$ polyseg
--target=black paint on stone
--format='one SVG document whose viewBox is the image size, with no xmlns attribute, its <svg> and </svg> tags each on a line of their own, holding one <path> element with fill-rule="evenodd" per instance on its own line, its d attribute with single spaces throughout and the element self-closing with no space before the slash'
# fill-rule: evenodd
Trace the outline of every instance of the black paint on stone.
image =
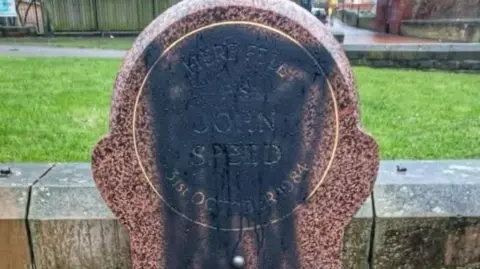
<svg viewBox="0 0 480 269">
<path fill-rule="evenodd" d="M 308 95 L 308 89 L 315 84 L 321 89 L 308 129 L 315 129 L 314 135 L 308 140 L 313 146 L 319 141 L 322 131 L 322 106 L 330 96 L 325 77 L 315 63 L 303 49 L 285 37 L 258 27 L 242 25 L 224 25 L 203 30 L 185 39 L 164 55 L 157 64 L 153 64 L 160 55 L 159 49 L 152 44 L 146 54 L 147 68 L 153 68 L 147 84 L 148 95 L 154 115 L 154 129 L 156 137 L 157 166 L 161 172 L 157 180 L 166 203 L 165 218 L 168 252 L 175 253 L 175 257 L 167 257 L 167 268 L 191 268 L 198 253 L 204 253 L 202 268 L 228 268 L 234 255 L 243 255 L 240 242 L 243 230 L 254 227 L 258 249 L 260 268 L 280 268 L 281 255 L 291 268 L 298 268 L 298 260 L 296 255 L 294 218 L 288 215 L 307 197 L 309 173 L 314 157 L 313 148 L 302 148 L 302 127 Z M 322 71 L 329 75 L 333 59 L 324 48 L 307 48 L 318 61 Z M 200 238 L 200 229 L 208 229 L 209 233 L 206 239 Z M 267 226 L 271 221 L 280 218 L 286 218 L 273 225 Z M 293 181 L 292 174 L 295 170 L 297 182 Z"/>
</svg>

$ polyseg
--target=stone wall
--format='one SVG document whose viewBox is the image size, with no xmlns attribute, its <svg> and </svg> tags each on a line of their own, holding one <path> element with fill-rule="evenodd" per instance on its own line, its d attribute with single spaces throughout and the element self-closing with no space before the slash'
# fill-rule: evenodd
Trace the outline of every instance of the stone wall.
<svg viewBox="0 0 480 269">
<path fill-rule="evenodd" d="M 454 41 L 474 43 L 480 43 L 480 18 L 476 19 L 451 19 L 429 20 L 404 20 L 401 24 L 401 34 L 407 36 L 417 37 L 431 39 L 446 41 Z"/>
<path fill-rule="evenodd" d="M 405 20 L 434 20 L 449 19 L 453 20 L 458 19 L 480 19 L 480 0 L 377 0 L 377 6 L 375 24 L 375 29 L 382 32 L 386 31 L 388 25 L 388 27 L 390 32 L 395 34 L 400 33 L 401 22 Z"/>
<path fill-rule="evenodd" d="M 387 44 L 383 45 L 379 44 L 344 44 L 345 51 L 352 65 L 379 67 L 425 69 L 430 69 L 456 71 L 480 71 L 480 43 L 462 44 L 456 44 L 440 43 L 438 44 Z"/>
<path fill-rule="evenodd" d="M 409 268 L 413 269 L 480 268 L 480 160 L 462 161 L 382 161 L 372 197 L 368 199 L 346 228 L 342 259 L 344 269 L 365 269 L 371 266 L 378 269 Z M 101 198 L 91 176 L 90 165 L 86 163 L 66 164 L 0 164 L 1 167 L 11 166 L 13 175 L 0 179 L 0 226 L 0 269 L 24 269 L 34 264 L 37 269 L 130 269 L 129 239 L 126 229 L 120 225 Z M 407 172 L 397 172 L 397 165 L 405 167 Z"/>
<path fill-rule="evenodd" d="M 339 10 L 336 16 L 346 24 L 357 28 L 373 30 L 375 29 L 374 25 L 375 17 L 373 16 L 359 16 L 357 12 L 350 11 L 344 10 Z"/>
<path fill-rule="evenodd" d="M 428 20 L 433 19 L 451 19 L 474 18 L 480 18 L 480 0 L 406 0 L 406 5 L 411 9 L 409 17 L 403 17 L 403 19 L 418 19 L 416 20 L 424 19 Z"/>
</svg>

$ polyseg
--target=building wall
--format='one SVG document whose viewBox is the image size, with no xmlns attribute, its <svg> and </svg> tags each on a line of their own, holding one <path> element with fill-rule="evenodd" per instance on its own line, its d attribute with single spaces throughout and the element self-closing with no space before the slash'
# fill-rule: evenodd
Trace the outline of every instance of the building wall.
<svg viewBox="0 0 480 269">
<path fill-rule="evenodd" d="M 374 26 L 377 31 L 384 32 L 388 29 L 390 33 L 399 34 L 402 20 L 417 19 L 423 20 L 442 19 L 473 18 L 480 18 L 480 0 L 377 0 L 377 14 Z"/>
<path fill-rule="evenodd" d="M 410 6 L 412 16 L 409 18 L 404 19 L 446 19 L 469 18 L 480 18 L 480 0 L 413 0 Z"/>
</svg>

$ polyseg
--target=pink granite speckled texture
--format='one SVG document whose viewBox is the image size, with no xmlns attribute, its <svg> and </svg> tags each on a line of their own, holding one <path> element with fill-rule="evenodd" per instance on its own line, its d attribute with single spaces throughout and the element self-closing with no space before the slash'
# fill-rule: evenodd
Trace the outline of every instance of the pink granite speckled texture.
<svg viewBox="0 0 480 269">
<path fill-rule="evenodd" d="M 374 140 L 362 131 L 359 125 L 358 101 L 352 71 L 341 46 L 317 19 L 299 6 L 287 0 L 186 0 L 168 10 L 147 27 L 127 54 L 115 82 L 110 115 L 110 132 L 95 147 L 92 160 L 93 175 L 102 196 L 114 213 L 130 231 L 133 269 L 205 268 L 205 260 L 214 257 L 215 265 L 207 268 L 228 268 L 231 257 L 223 252 L 222 245 L 208 246 L 217 233 L 228 238 L 241 238 L 235 251 L 246 258 L 245 268 L 304 268 L 341 269 L 340 257 L 343 229 L 371 193 L 379 164 L 377 145 Z M 179 218 L 165 216 L 173 215 L 145 179 L 144 173 L 150 178 L 159 178 L 160 172 L 155 162 L 155 142 L 152 125 L 152 112 L 144 91 L 139 95 L 138 106 L 134 108 L 137 97 L 147 73 L 146 53 L 151 53 L 147 48 L 152 44 L 163 50 L 184 35 L 204 26 L 223 21 L 241 21 L 254 22 L 274 28 L 288 35 L 305 47 L 316 59 L 321 67 L 329 65 L 327 76 L 332 89 L 321 109 L 316 106 L 318 102 L 317 89 L 326 85 L 312 85 L 307 93 L 301 130 L 303 141 L 302 148 L 315 149 L 307 190 L 312 191 L 323 178 L 322 184 L 306 203 L 302 204 L 289 219 L 294 231 L 288 231 L 288 237 L 280 238 L 284 233 L 285 226 L 282 222 L 267 226 L 262 233 L 278 235 L 269 244 L 287 244 L 282 250 L 264 249 L 258 241 L 258 231 L 243 231 L 225 232 L 199 226 Z M 319 109 L 323 115 L 321 140 L 310 139 L 316 132 L 313 115 Z M 183 261 L 171 257 L 181 257 L 191 244 L 198 246 L 189 255 L 188 267 Z M 328 52 L 329 62 L 322 58 L 321 50 Z M 176 60 L 174 52 L 166 56 L 172 62 Z M 135 133 L 138 156 L 138 160 L 133 138 Z M 133 129 L 134 112 L 136 125 Z M 233 247 L 227 243 L 225 249 Z M 197 218 L 202 219 L 202 211 Z M 161 188 L 157 189 L 162 196 Z"/>
</svg>

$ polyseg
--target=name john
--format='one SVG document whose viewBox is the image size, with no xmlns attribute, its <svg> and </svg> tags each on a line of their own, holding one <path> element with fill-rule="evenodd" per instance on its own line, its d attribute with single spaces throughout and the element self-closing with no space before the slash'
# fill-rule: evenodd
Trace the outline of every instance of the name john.
<svg viewBox="0 0 480 269">
<path fill-rule="evenodd" d="M 251 134 L 258 133 L 270 132 L 275 130 L 275 112 L 267 113 L 260 113 L 244 114 L 236 113 L 219 112 L 215 113 L 202 115 L 193 121 L 193 132 L 197 134 L 206 134 L 211 131 L 222 134 L 235 133 L 247 133 Z"/>
</svg>

